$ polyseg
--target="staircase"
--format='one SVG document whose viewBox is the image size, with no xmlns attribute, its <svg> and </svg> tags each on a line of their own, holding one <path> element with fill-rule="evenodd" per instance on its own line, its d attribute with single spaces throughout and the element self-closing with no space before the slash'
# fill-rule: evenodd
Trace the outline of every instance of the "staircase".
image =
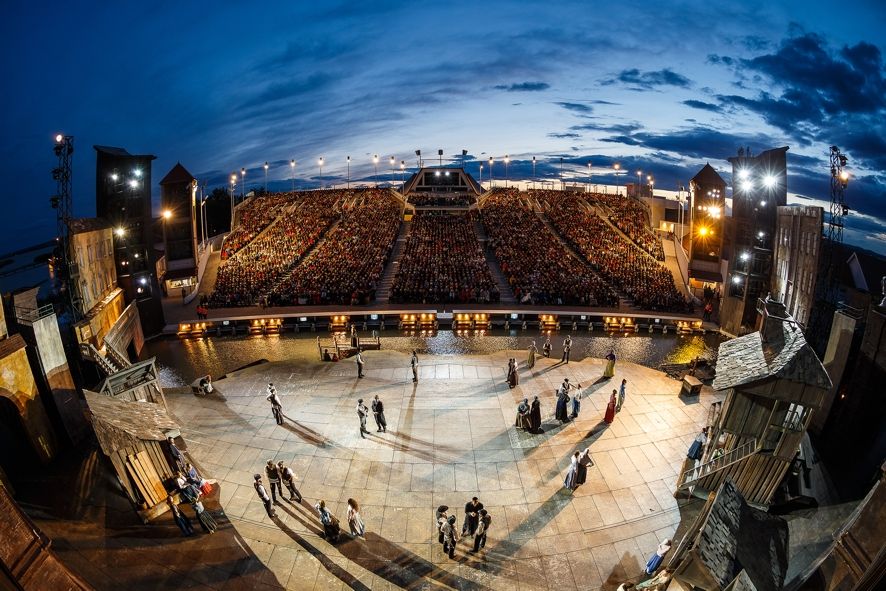
<svg viewBox="0 0 886 591">
<path fill-rule="evenodd" d="M 132 365 L 129 359 L 106 340 L 105 341 L 106 358 L 112 361 L 118 368 L 123 369 L 131 366 Z"/>
<path fill-rule="evenodd" d="M 473 225 L 475 235 L 483 250 L 486 262 L 492 277 L 495 282 L 500 294 L 500 303 L 505 304 L 516 304 L 517 302 L 510 285 L 506 279 L 491 248 L 489 246 L 488 237 L 481 221 L 475 219 Z"/>
<path fill-rule="evenodd" d="M 385 270 L 376 288 L 376 295 L 375 302 L 381 304 L 387 304 L 389 301 L 392 284 L 399 265 L 399 259 L 405 245 L 411 226 L 411 222 L 405 221 L 401 223 L 400 230 L 394 244 Z"/>
<path fill-rule="evenodd" d="M 103 355 L 90 343 L 81 343 L 79 348 L 82 358 L 92 361 L 97 365 L 101 372 L 108 376 L 112 375 L 122 368 L 119 368 Z"/>
<path fill-rule="evenodd" d="M 686 489 L 693 486 L 702 479 L 731 466 L 758 452 L 759 448 L 756 438 L 752 438 L 742 445 L 716 458 L 685 471 L 681 474 L 677 484 L 677 490 Z"/>
</svg>

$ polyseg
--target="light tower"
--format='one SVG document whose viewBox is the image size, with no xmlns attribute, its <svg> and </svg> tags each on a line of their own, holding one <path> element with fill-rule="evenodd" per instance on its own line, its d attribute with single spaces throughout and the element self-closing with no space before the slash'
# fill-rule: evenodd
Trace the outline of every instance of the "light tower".
<svg viewBox="0 0 886 591">
<path fill-rule="evenodd" d="M 70 259 L 70 224 L 72 217 L 72 172 L 73 136 L 57 134 L 55 138 L 54 152 L 58 159 L 58 166 L 52 170 L 52 175 L 57 185 L 55 194 L 50 197 L 50 205 L 56 210 L 57 222 L 57 239 L 59 243 L 58 270 L 67 295 L 66 304 L 75 322 L 81 319 L 81 315 L 77 302 L 79 298 L 78 287 L 73 279 L 73 270 Z"/>
</svg>

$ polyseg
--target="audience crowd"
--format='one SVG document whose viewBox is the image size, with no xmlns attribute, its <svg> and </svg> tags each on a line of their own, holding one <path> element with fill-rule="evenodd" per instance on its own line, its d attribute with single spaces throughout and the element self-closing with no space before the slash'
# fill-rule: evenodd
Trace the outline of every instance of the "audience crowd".
<svg viewBox="0 0 886 591">
<path fill-rule="evenodd" d="M 473 217 L 470 213 L 420 212 L 415 215 L 391 290 L 390 302 L 441 303 L 493 303 L 499 301 L 500 295 L 488 268 L 482 248 L 476 237 L 473 226 Z"/>
<path fill-rule="evenodd" d="M 224 240 L 221 251 L 221 260 L 224 261 L 244 247 L 250 242 L 274 220 L 282 213 L 283 209 L 294 202 L 296 193 L 282 193 L 255 197 L 242 205 L 239 210 L 237 225 Z"/>
<path fill-rule="evenodd" d="M 341 202 L 346 195 L 345 191 L 313 191 L 299 194 L 292 209 L 284 211 L 268 230 L 221 263 L 218 269 L 216 284 L 209 303 L 214 307 L 226 307 L 247 306 L 267 303 L 264 298 L 273 285 L 317 242 L 341 210 Z"/>
<path fill-rule="evenodd" d="M 268 304 L 281 306 L 330 304 L 351 305 L 367 304 L 375 298 L 376 286 L 388 261 L 400 225 L 401 205 L 388 191 L 369 189 L 358 193 L 355 206 L 343 209 L 341 222 L 328 232 L 317 248 L 282 281 L 269 296 Z"/>
<path fill-rule="evenodd" d="M 588 266 L 570 253 L 557 237 L 553 235 L 517 190 L 499 190 L 485 200 L 482 211 L 482 218 L 493 250 L 498 260 L 501 270 L 511 286 L 518 301 L 523 304 L 578 305 L 597 307 L 617 307 L 619 297 Z"/>
<path fill-rule="evenodd" d="M 677 289 L 670 271 L 666 267 L 633 244 L 625 240 L 602 219 L 586 207 L 584 201 L 575 194 L 555 200 L 545 200 L 547 215 L 559 233 L 570 242 L 592 267 L 598 271 L 605 279 L 632 299 L 635 306 L 643 309 L 682 312 L 687 310 L 688 303 Z"/>
<path fill-rule="evenodd" d="M 659 261 L 665 261 L 665 254 L 660 240 L 651 229 L 647 207 L 643 203 L 632 197 L 603 194 L 593 194 L 590 198 L 600 204 L 604 205 L 609 211 L 608 219 L 637 245 Z"/>
</svg>

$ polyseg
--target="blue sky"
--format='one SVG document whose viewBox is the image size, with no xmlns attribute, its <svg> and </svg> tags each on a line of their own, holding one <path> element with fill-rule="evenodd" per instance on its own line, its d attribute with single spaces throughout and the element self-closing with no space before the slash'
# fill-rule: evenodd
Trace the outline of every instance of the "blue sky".
<svg viewBox="0 0 886 591">
<path fill-rule="evenodd" d="M 346 155 L 352 158 L 351 178 L 372 178 L 371 155 L 380 154 L 382 171 L 391 155 L 414 166 L 416 148 L 428 157 L 441 148 L 450 156 L 467 149 L 472 159 L 511 155 L 510 177 L 529 176 L 533 154 L 539 159 L 539 175 L 555 175 L 563 156 L 568 170 L 585 171 L 590 160 L 599 183 L 615 181 L 604 174 L 614 162 L 652 172 L 662 190 L 682 185 L 708 160 L 729 181 L 728 158 L 742 145 L 757 151 L 789 144 L 789 188 L 799 203 L 828 199 L 827 150 L 834 143 L 848 153 L 853 178 L 846 196 L 852 210 L 845 240 L 886 254 L 886 10 L 877 2 L 593 2 L 408 2 L 335 3 L 320 1 L 236 6 L 232 3 L 50 3 L 37 10 L 23 2 L 6 8 L 0 44 L 5 59 L 4 140 L 0 146 L 3 204 L 1 251 L 51 237 L 55 221 L 47 199 L 54 192 L 52 138 L 58 130 L 75 136 L 74 202 L 76 215 L 94 215 L 94 144 L 123 146 L 133 153 L 155 153 L 154 183 L 178 161 L 211 186 L 224 183 L 230 172 L 247 166 L 249 181 L 262 182 L 261 164 L 271 162 L 272 187 L 289 187 L 289 159 L 297 159 L 299 184 L 318 185 L 317 157 L 324 156 L 327 184 L 344 178 Z"/>
</svg>

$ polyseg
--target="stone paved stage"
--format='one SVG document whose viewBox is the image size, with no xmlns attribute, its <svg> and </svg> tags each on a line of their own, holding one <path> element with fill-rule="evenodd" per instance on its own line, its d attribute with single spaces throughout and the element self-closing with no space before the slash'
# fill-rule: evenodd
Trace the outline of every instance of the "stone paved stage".
<svg viewBox="0 0 886 591">
<path fill-rule="evenodd" d="M 366 352 L 366 377 L 358 381 L 353 359 L 337 363 L 270 363 L 238 372 L 216 383 L 219 395 L 201 399 L 185 393 L 168 393 L 169 406 L 183 426 L 183 435 L 192 454 L 222 484 L 220 500 L 237 534 L 267 569 L 248 572 L 224 588 L 263 588 L 262 584 L 293 589 L 582 589 L 615 588 L 620 581 L 637 576 L 661 538 L 673 536 L 681 517 L 672 490 L 688 446 L 705 420 L 709 404 L 719 398 L 706 394 L 694 402 L 678 399 L 679 383 L 654 370 L 629 363 L 618 363 L 614 379 L 597 384 L 604 362 L 593 358 L 565 365 L 541 357 L 531 373 L 525 366 L 525 352 L 470 356 L 422 356 L 419 383 L 413 386 L 407 356 L 390 351 Z M 486 549 L 475 555 L 468 552 L 470 540 L 461 541 L 454 561 L 443 554 L 433 526 L 435 508 L 443 503 L 457 509 L 460 527 L 464 502 L 477 495 L 493 517 Z M 305 504 L 280 504 L 277 521 L 267 518 L 252 486 L 252 474 L 262 471 L 267 458 L 292 464 Z M 321 530 L 311 505 L 323 497 L 344 524 L 347 497 L 358 499 L 367 528 L 366 540 L 346 540 L 333 547 L 318 535 Z M 566 377 L 591 388 L 578 419 L 561 427 L 553 418 L 555 388 Z M 385 403 L 389 432 L 377 434 L 370 416 L 368 439 L 360 439 L 355 405 L 360 396 L 368 402 L 377 393 Z M 515 409 L 519 399 L 541 397 L 544 434 L 535 436 L 514 430 Z M 572 452 L 590 445 L 593 459 L 587 483 L 571 493 L 561 485 Z M 624 377 L 629 381 L 626 405 L 607 429 L 601 421 L 609 393 Z M 267 381 L 274 382 L 283 401 L 286 425 L 276 426 L 264 394 Z M 519 356 L 521 384 L 512 391 L 503 383 L 508 356 Z"/>
</svg>

